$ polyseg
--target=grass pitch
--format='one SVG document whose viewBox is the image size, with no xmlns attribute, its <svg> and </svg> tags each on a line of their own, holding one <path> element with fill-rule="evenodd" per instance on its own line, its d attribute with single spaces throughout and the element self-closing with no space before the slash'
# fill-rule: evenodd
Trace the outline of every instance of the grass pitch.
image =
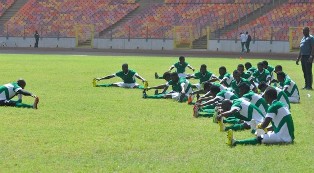
<svg viewBox="0 0 314 173">
<path fill-rule="evenodd" d="M 313 143 L 314 121 L 313 115 L 314 91 L 307 91 L 301 90 L 301 104 L 293 104 L 291 110 L 295 125 L 295 141 L 294 145 L 252 146 L 238 146 L 230 149 L 226 144 L 226 133 L 219 132 L 218 124 L 212 124 L 212 119 L 204 118 L 192 119 L 192 107 L 184 103 L 178 103 L 171 100 L 156 100 L 142 99 L 142 92 L 138 89 L 104 88 L 92 88 L 92 78 L 113 74 L 121 69 L 121 63 L 128 63 L 130 69 L 134 69 L 142 76 L 149 81 L 150 86 L 164 84 L 163 80 L 154 80 L 154 72 L 161 74 L 165 71 L 174 63 L 178 61 L 178 57 L 138 57 L 96 56 L 30 55 L 12 55 L 0 54 L 1 74 L 0 83 L 4 84 L 22 78 L 26 79 L 27 85 L 25 89 L 34 93 L 40 97 L 39 110 L 0 107 L 0 172 L 254 172 L 310 172 L 314 170 L 313 161 L 314 147 Z M 209 70 L 218 76 L 218 68 L 222 65 L 226 66 L 230 73 L 236 68 L 237 64 L 249 61 L 255 66 L 259 60 L 212 58 L 188 58 L 185 60 L 198 70 L 201 64 L 206 64 Z M 296 66 L 294 61 L 276 60 L 269 60 L 269 65 L 281 64 L 288 75 L 302 88 L 304 80 L 300 66 Z M 253 137 L 249 131 L 235 132 L 235 137 L 239 139 Z M 102 82 L 109 83 L 120 81 L 118 77 Z M 24 97 L 23 102 L 34 103 L 32 98 Z M 190 82 L 197 83 L 196 79 Z M 153 94 L 152 90 L 147 94 Z"/>
</svg>

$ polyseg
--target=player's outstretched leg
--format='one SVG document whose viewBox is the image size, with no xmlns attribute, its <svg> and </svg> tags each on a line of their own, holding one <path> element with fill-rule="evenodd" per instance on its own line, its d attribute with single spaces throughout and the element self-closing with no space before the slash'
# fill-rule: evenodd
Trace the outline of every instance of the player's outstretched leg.
<svg viewBox="0 0 314 173">
<path fill-rule="evenodd" d="M 36 97 L 33 105 L 26 104 L 19 102 L 15 102 L 15 107 L 22 108 L 29 108 L 38 109 L 39 98 L 37 97 Z"/>
</svg>

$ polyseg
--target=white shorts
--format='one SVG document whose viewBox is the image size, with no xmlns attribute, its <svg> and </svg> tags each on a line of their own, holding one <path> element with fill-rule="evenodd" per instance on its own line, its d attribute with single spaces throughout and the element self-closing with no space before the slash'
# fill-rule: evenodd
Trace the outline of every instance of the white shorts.
<svg viewBox="0 0 314 173">
<path fill-rule="evenodd" d="M 261 136 L 263 139 L 262 138 L 262 143 L 267 144 L 285 143 L 291 143 L 292 141 L 292 139 L 291 139 L 287 141 L 288 140 L 284 140 L 279 136 L 281 135 L 277 133 L 277 135 L 275 132 L 271 131 L 272 132 L 269 132 L 266 134 L 261 135 Z"/>
<path fill-rule="evenodd" d="M 203 89 L 201 84 L 199 83 L 195 84 L 192 84 L 199 90 Z"/>
<path fill-rule="evenodd" d="M 300 102 L 300 98 L 298 97 L 288 97 L 290 103 L 299 103 Z"/>
<path fill-rule="evenodd" d="M 117 82 L 118 83 L 113 83 L 116 85 L 123 88 L 133 88 L 137 86 L 139 86 L 139 84 L 135 83 L 131 83 Z"/>
<path fill-rule="evenodd" d="M 177 92 L 172 92 L 174 93 L 169 93 L 172 97 L 172 99 L 179 100 L 180 98 L 181 93 Z M 190 87 L 190 89 L 186 94 L 185 92 L 185 97 L 189 97 L 190 93 L 192 93 L 192 89 Z M 194 97 L 194 95 L 191 96 Z"/>
<path fill-rule="evenodd" d="M 181 77 L 186 78 L 187 74 L 183 73 L 178 73 L 178 75 L 181 79 Z"/>
</svg>

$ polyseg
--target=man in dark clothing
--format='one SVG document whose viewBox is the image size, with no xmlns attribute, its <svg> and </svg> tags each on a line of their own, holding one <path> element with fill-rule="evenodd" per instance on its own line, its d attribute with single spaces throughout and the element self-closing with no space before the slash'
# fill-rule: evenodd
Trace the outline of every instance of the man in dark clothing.
<svg viewBox="0 0 314 173">
<path fill-rule="evenodd" d="M 303 32 L 304 37 L 302 39 L 300 43 L 300 52 L 298 57 L 296 61 L 296 64 L 299 65 L 299 61 L 301 58 L 302 69 L 304 76 L 305 81 L 305 85 L 303 89 L 310 90 L 312 90 L 313 77 L 312 72 L 312 67 L 314 52 L 314 38 L 313 36 L 309 34 L 309 27 L 304 27 Z"/>
<path fill-rule="evenodd" d="M 250 52 L 250 48 L 248 47 L 250 47 L 250 43 L 252 39 L 250 35 L 249 36 L 248 32 L 246 32 L 247 39 L 245 44 L 247 52 L 248 54 Z"/>
<path fill-rule="evenodd" d="M 35 31 L 35 36 L 34 34 L 35 40 L 35 46 L 33 47 L 38 48 L 38 44 L 40 36 L 39 35 L 37 31 Z"/>
</svg>

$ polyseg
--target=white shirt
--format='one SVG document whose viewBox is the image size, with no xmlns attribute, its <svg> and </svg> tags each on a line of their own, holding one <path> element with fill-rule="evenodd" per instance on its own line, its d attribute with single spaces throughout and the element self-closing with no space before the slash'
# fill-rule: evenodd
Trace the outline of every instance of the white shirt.
<svg viewBox="0 0 314 173">
<path fill-rule="evenodd" d="M 248 37 L 247 36 L 246 34 L 242 33 L 240 36 L 241 43 L 242 42 L 246 42 Z"/>
</svg>

